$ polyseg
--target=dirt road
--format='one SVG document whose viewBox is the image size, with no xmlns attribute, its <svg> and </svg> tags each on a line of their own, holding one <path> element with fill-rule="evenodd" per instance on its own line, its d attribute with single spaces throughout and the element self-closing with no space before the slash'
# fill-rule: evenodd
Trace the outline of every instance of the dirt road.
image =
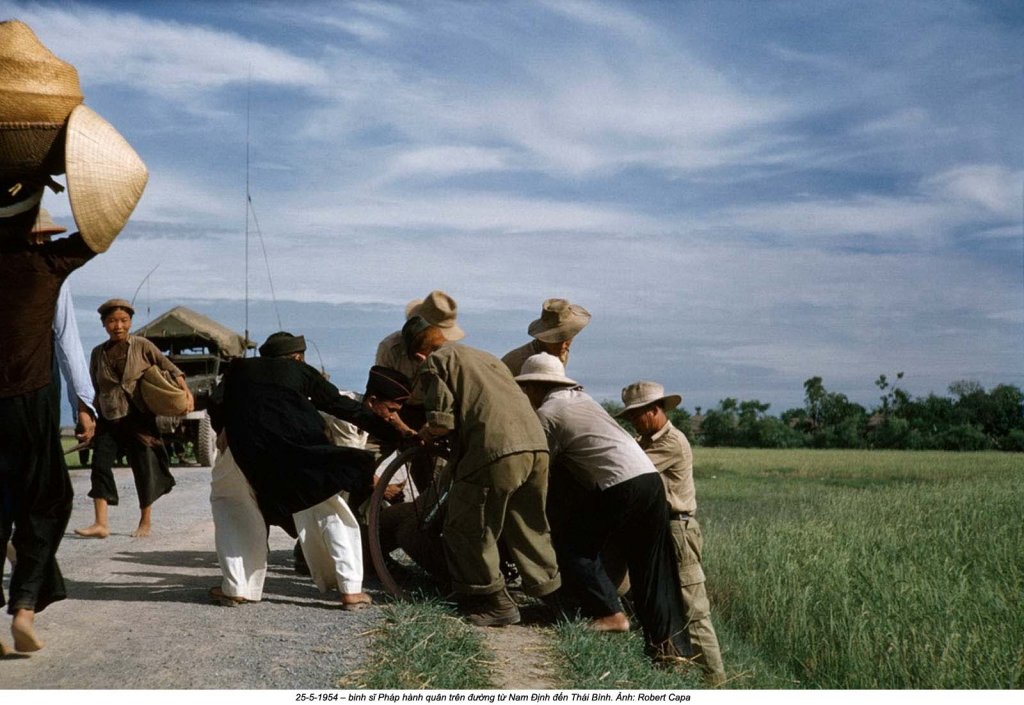
<svg viewBox="0 0 1024 705">
<path fill-rule="evenodd" d="M 209 604 L 206 589 L 219 583 L 209 499 L 209 468 L 174 468 L 178 486 L 154 505 L 154 532 L 150 538 L 136 539 L 129 536 L 139 517 L 130 470 L 115 469 L 121 504 L 110 509 L 112 534 L 107 540 L 81 539 L 70 529 L 92 523 L 88 471 L 71 471 L 76 497 L 71 523 L 57 555 L 67 583 L 69 599 L 51 606 L 37 617 L 37 629 L 47 648 L 32 655 L 0 660 L 0 689 L 34 688 L 259 689 L 332 689 L 343 674 L 360 666 L 367 657 L 368 634 L 381 617 L 379 608 L 345 613 L 332 600 L 321 597 L 310 579 L 292 573 L 291 539 L 281 530 L 272 528 L 270 565 L 263 602 L 230 609 Z M 0 638 L 10 645 L 9 619 L 5 614 Z"/>
</svg>

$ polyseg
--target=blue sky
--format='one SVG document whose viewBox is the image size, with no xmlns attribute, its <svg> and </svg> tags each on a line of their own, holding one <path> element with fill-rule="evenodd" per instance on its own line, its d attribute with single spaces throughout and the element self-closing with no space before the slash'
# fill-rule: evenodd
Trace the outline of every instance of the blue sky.
<svg viewBox="0 0 1024 705">
<path fill-rule="evenodd" d="M 311 336 L 338 386 L 360 387 L 378 340 L 401 325 L 404 303 L 439 287 L 457 298 L 468 343 L 500 355 L 523 342 L 544 298 L 561 295 L 590 309 L 594 320 L 575 342 L 569 372 L 599 398 L 615 398 L 623 385 L 639 378 L 656 379 L 684 396 L 684 406 L 708 408 L 727 396 L 771 402 L 774 414 L 802 402 L 804 379 L 814 375 L 867 406 L 877 401 L 876 376 L 903 371 L 911 394 L 942 393 L 957 378 L 1024 386 L 1024 130 L 1024 6 L 1014 2 L 429 2 L 178 2 L 0 2 L 3 16 L 25 20 L 56 54 L 78 67 L 86 102 L 115 125 L 145 159 L 152 177 L 135 215 L 112 249 L 71 278 L 86 346 L 103 340 L 94 307 L 109 296 L 131 296 L 148 271 L 160 265 L 139 294 L 138 324 L 180 302 L 244 329 L 247 133 L 250 188 L 284 328 Z M 252 337 L 261 339 L 278 327 L 267 274 L 250 217 L 249 314 Z M 47 196 L 56 220 L 72 224 L 64 198 Z"/>
</svg>

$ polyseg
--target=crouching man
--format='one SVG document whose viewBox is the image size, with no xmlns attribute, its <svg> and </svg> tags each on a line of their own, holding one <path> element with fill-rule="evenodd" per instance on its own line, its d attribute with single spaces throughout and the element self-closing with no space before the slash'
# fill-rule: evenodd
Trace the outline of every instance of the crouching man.
<svg viewBox="0 0 1024 705">
<path fill-rule="evenodd" d="M 616 591 L 602 564 L 601 553 L 613 535 L 629 547 L 627 562 L 632 584 L 633 602 L 653 659 L 662 664 L 685 663 L 692 651 L 686 628 L 685 612 L 680 595 L 675 558 L 669 534 L 669 516 L 664 487 L 657 470 L 633 439 L 573 380 L 566 377 L 561 361 L 552 355 L 540 354 L 528 358 L 516 379 L 536 411 L 548 439 L 554 473 L 569 472 L 579 487 L 569 502 L 578 510 L 560 519 L 552 535 L 570 598 L 576 598 L 584 614 L 591 618 L 591 627 L 598 631 L 625 632 L 631 628 Z"/>
</svg>

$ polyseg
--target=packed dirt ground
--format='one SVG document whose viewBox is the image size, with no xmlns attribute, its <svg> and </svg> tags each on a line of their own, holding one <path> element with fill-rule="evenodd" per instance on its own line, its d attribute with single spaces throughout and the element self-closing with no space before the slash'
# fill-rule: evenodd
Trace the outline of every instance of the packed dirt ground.
<svg viewBox="0 0 1024 705">
<path fill-rule="evenodd" d="M 70 597 L 38 614 L 35 627 L 46 646 L 42 651 L 0 659 L 0 689 L 332 689 L 347 672 L 360 668 L 370 656 L 372 634 L 383 613 L 378 609 L 344 612 L 330 596 L 321 596 L 309 578 L 294 574 L 292 567 L 292 540 L 278 528 L 271 529 L 269 568 L 263 602 L 227 609 L 210 603 L 206 591 L 219 581 L 209 500 L 209 468 L 174 468 L 177 487 L 154 505 L 154 531 L 148 539 L 129 536 L 139 518 L 131 472 L 122 468 L 114 470 L 122 503 L 110 509 L 112 534 L 105 540 L 80 538 L 72 530 L 92 522 L 88 470 L 71 470 L 76 497 L 72 519 L 58 553 Z M 519 689 L 552 687 L 544 636 L 531 626 L 484 630 L 495 657 L 496 687 Z M 365 586 L 379 605 L 386 597 L 372 579 Z M 4 618 L 0 638 L 10 647 L 9 620 Z"/>
</svg>

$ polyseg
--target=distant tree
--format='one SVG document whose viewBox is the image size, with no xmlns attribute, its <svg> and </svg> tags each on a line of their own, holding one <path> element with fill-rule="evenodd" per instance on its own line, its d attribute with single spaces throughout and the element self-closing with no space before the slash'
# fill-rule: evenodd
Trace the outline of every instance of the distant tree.
<svg viewBox="0 0 1024 705">
<path fill-rule="evenodd" d="M 737 446 L 739 420 L 738 403 L 735 398 L 727 398 L 720 401 L 717 409 L 708 410 L 704 416 L 701 426 L 701 436 L 703 444 L 709 446 Z"/>
</svg>

